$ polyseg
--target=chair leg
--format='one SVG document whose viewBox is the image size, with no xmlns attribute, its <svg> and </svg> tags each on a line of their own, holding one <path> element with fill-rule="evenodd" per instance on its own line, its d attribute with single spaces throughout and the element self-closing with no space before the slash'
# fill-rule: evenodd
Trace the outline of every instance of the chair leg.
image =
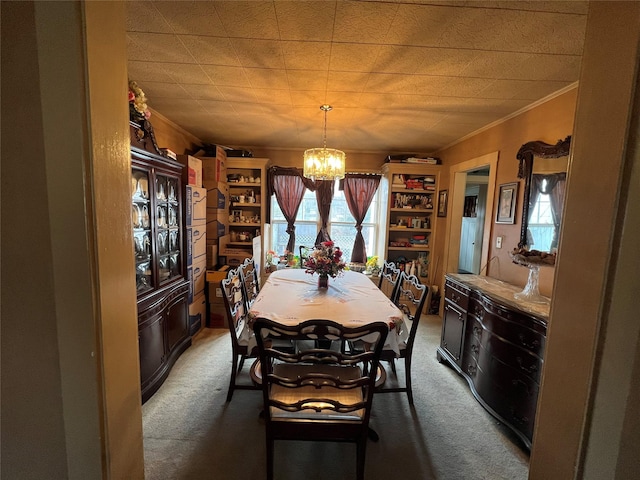
<svg viewBox="0 0 640 480">
<path fill-rule="evenodd" d="M 391 368 L 394 375 L 397 376 L 396 368 L 395 363 L 395 359 L 391 359 L 389 362 Z"/>
<path fill-rule="evenodd" d="M 273 480 L 274 476 L 274 440 L 271 438 L 267 438 L 266 446 L 267 466 L 267 480 Z"/>
<path fill-rule="evenodd" d="M 356 476 L 357 480 L 364 480 L 366 449 L 367 440 L 366 436 L 364 438 L 360 438 L 357 443 L 357 467 Z"/>
<path fill-rule="evenodd" d="M 236 378 L 238 370 L 238 356 L 234 352 L 232 355 L 232 366 L 230 382 L 227 396 L 226 401 L 229 402 L 231 401 L 235 388 Z"/>
<path fill-rule="evenodd" d="M 412 405 L 414 404 L 413 397 L 412 389 L 411 372 L 411 359 L 412 357 L 411 352 L 407 352 L 407 356 L 405 358 L 405 368 L 406 384 L 406 388 L 408 399 L 409 404 Z"/>
</svg>

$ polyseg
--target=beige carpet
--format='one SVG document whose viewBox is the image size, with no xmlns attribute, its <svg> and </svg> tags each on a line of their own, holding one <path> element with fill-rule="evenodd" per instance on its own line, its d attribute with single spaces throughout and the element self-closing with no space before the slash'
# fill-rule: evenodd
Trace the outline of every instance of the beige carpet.
<svg viewBox="0 0 640 480">
<path fill-rule="evenodd" d="M 436 361 L 436 349 L 440 339 L 441 319 L 436 316 L 424 316 L 418 332 L 413 368 L 415 409 L 410 409 L 405 394 L 395 393 L 377 395 L 374 399 L 371 425 L 380 435 L 379 443 L 369 442 L 367 447 L 366 478 L 370 480 L 417 480 L 526 479 L 528 475 L 528 455 L 510 432 L 484 410 L 471 394 L 466 382 L 450 368 Z M 264 425 L 259 416 L 262 398 L 259 391 L 236 391 L 231 403 L 225 403 L 231 360 L 228 332 L 222 329 L 204 329 L 194 339 L 193 345 L 181 356 L 164 385 L 143 407 L 143 421 L 146 480 L 153 480 L 251 480 L 265 478 L 265 456 Z M 276 442 L 275 461 L 275 479 L 280 480 L 355 479 L 355 445 L 309 442 Z M 243 371 L 248 383 L 248 364 Z M 398 375 L 403 375 L 403 370 L 398 362 Z"/>
</svg>

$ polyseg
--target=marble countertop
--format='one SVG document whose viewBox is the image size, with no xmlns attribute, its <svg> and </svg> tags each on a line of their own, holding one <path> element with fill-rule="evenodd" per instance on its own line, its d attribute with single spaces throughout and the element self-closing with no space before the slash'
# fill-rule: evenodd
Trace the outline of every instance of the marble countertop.
<svg viewBox="0 0 640 480">
<path fill-rule="evenodd" d="M 471 274 L 461 274 L 447 273 L 446 276 L 456 281 L 472 288 L 480 290 L 497 301 L 506 305 L 520 310 L 527 313 L 538 316 L 548 322 L 550 306 L 550 299 L 545 296 L 541 302 L 533 302 L 520 300 L 515 298 L 513 294 L 521 292 L 523 287 L 517 287 L 511 284 L 490 277 Z"/>
</svg>

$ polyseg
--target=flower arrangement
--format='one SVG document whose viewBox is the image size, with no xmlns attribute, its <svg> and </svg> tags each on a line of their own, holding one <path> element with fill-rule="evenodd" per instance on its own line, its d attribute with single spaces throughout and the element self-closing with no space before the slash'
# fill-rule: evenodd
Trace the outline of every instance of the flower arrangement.
<svg viewBox="0 0 640 480">
<path fill-rule="evenodd" d="M 316 246 L 304 263 L 305 272 L 313 275 L 315 273 L 321 276 L 329 276 L 333 278 L 341 274 L 345 268 L 345 264 L 342 258 L 342 252 L 339 247 L 335 246 L 333 241 L 326 241 Z"/>
<path fill-rule="evenodd" d="M 379 256 L 375 255 L 374 256 L 368 257 L 366 264 L 366 273 L 370 275 L 376 275 L 380 272 L 380 268 L 378 264 L 378 257 Z"/>
<path fill-rule="evenodd" d="M 274 257 L 276 257 L 276 252 L 272 250 L 268 250 L 266 254 L 266 265 L 269 266 L 273 264 L 274 264 Z"/>
<path fill-rule="evenodd" d="M 129 88 L 128 97 L 130 108 L 130 116 L 133 121 L 143 121 L 147 119 L 151 116 L 151 112 L 148 109 L 146 96 L 142 90 L 135 81 L 129 81 Z"/>
</svg>

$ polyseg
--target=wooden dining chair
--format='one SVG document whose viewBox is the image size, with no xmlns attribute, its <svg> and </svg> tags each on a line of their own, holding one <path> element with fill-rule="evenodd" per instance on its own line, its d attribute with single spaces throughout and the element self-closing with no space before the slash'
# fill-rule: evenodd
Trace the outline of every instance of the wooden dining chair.
<svg viewBox="0 0 640 480">
<path fill-rule="evenodd" d="M 260 289 L 258 273 L 255 262 L 253 258 L 247 258 L 239 267 L 240 274 L 242 279 L 242 284 L 247 305 L 246 306 L 247 310 L 250 309 L 258 294 Z"/>
<path fill-rule="evenodd" d="M 381 270 L 378 286 L 381 291 L 390 299 L 393 301 L 396 291 L 401 271 L 394 263 L 385 261 Z"/>
<path fill-rule="evenodd" d="M 300 267 L 304 269 L 304 262 L 309 256 L 314 249 L 311 247 L 300 245 L 299 247 Z"/>
<path fill-rule="evenodd" d="M 389 330 L 385 322 L 375 322 L 353 328 L 349 328 L 329 320 L 309 320 L 293 326 L 286 326 L 264 318 L 257 318 L 253 326 L 258 346 L 262 374 L 267 460 L 267 479 L 272 480 L 274 476 L 274 444 L 276 440 L 356 442 L 357 480 L 364 480 L 366 446 L 369 433 L 369 422 L 380 355 Z M 314 347 L 291 354 L 269 345 L 268 337 L 287 338 L 293 341 L 323 340 L 330 341 L 346 340 L 355 341 L 365 338 L 371 347 L 365 352 L 354 354 Z M 322 462 L 318 462 L 313 468 L 321 468 Z"/>
<path fill-rule="evenodd" d="M 414 275 L 408 275 L 401 271 L 393 302 L 403 311 L 404 321 L 400 328 L 407 329 L 408 336 L 406 340 L 399 343 L 400 358 L 404 358 L 405 366 L 405 385 L 397 387 L 381 386 L 376 391 L 381 393 L 398 392 L 407 392 L 409 404 L 413 405 L 413 398 L 411 373 L 412 355 L 417 331 L 424 306 L 430 302 L 431 290 L 427 285 L 421 284 L 420 280 Z M 397 377 L 395 365 L 396 354 L 390 347 L 384 347 L 380 359 L 389 363 L 393 372 Z"/>
<path fill-rule="evenodd" d="M 242 279 L 239 268 L 229 270 L 227 277 L 220 281 L 230 335 L 232 348 L 232 367 L 226 402 L 231 401 L 235 389 L 260 390 L 261 386 L 253 384 L 237 384 L 237 375 L 242 369 L 247 358 L 257 358 L 257 348 L 249 349 L 250 340 L 253 332 L 248 323 L 248 309 Z"/>
</svg>

